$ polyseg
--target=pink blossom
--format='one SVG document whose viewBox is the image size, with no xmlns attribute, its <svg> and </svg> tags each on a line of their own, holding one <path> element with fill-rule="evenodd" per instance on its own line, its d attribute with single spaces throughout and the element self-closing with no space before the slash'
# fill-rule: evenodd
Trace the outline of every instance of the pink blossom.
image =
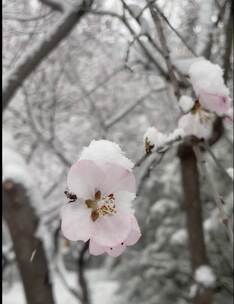
<svg viewBox="0 0 234 304">
<path fill-rule="evenodd" d="M 67 182 L 69 190 L 77 196 L 77 201 L 69 203 L 62 208 L 61 212 L 62 224 L 61 228 L 64 235 L 67 239 L 74 241 L 80 240 L 85 242 L 90 240 L 90 253 L 94 255 L 101 254 L 105 252 L 112 256 L 118 256 L 125 250 L 126 246 L 134 245 L 137 242 L 141 235 L 131 204 L 135 197 L 136 188 L 135 177 L 131 171 L 117 164 L 109 162 L 101 161 L 95 162 L 91 160 L 78 160 L 71 168 L 68 174 Z"/>
<path fill-rule="evenodd" d="M 192 64 L 189 70 L 189 74 L 192 85 L 198 99 L 203 108 L 210 111 L 215 113 L 220 116 L 222 116 L 228 111 L 230 107 L 230 103 L 229 90 L 225 85 L 223 77 L 223 70 L 218 65 L 214 64 L 207 60 L 199 60 Z"/>
<path fill-rule="evenodd" d="M 178 127 L 184 130 L 185 136 L 194 136 L 200 139 L 207 139 L 211 136 L 214 119 L 214 115 L 201 109 L 197 110 L 199 111 L 193 112 L 188 112 L 190 113 L 184 115 L 180 118 L 178 123 Z"/>
<path fill-rule="evenodd" d="M 229 110 L 230 106 L 230 99 L 228 96 L 216 94 L 205 92 L 200 91 L 199 100 L 199 101 L 204 108 L 212 112 L 215 112 L 217 115 L 222 116 Z"/>
</svg>

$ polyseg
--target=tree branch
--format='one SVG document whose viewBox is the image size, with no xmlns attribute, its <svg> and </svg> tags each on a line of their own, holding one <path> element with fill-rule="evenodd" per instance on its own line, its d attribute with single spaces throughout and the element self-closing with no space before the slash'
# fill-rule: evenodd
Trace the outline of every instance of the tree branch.
<svg viewBox="0 0 234 304">
<path fill-rule="evenodd" d="M 163 50 L 164 57 L 167 65 L 169 77 L 174 88 L 174 92 L 176 97 L 178 98 L 181 96 L 179 83 L 174 72 L 174 69 L 170 59 L 170 52 L 167 43 L 163 28 L 161 22 L 160 18 L 154 4 L 153 6 L 153 4 L 149 6 L 151 14 L 155 24 Z"/>
<path fill-rule="evenodd" d="M 43 40 L 38 42 L 23 58 L 19 60 L 14 69 L 7 74 L 6 80 L 3 86 L 3 91 L 2 95 L 3 101 L 3 111 L 4 111 L 17 91 L 23 83 L 28 77 L 37 67 L 58 45 L 74 28 L 75 26 L 81 19 L 89 8 L 91 7 L 93 0 L 88 1 L 84 0 L 81 6 L 77 9 L 73 8 L 65 13 L 60 20 L 50 32 L 46 34 Z"/>
</svg>

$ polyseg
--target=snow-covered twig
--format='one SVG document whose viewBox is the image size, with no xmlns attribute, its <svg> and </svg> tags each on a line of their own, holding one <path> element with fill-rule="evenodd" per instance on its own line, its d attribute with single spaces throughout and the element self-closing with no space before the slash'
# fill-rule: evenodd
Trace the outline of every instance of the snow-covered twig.
<svg viewBox="0 0 234 304">
<path fill-rule="evenodd" d="M 222 198 L 218 192 L 213 182 L 213 180 L 206 165 L 206 161 L 204 155 L 201 151 L 199 146 L 195 145 L 194 145 L 193 149 L 197 159 L 198 164 L 200 168 L 208 182 L 216 204 L 220 214 L 222 222 L 226 228 L 231 244 L 233 244 L 233 225 L 232 220 L 227 214 L 224 207 L 224 202 Z"/>
</svg>

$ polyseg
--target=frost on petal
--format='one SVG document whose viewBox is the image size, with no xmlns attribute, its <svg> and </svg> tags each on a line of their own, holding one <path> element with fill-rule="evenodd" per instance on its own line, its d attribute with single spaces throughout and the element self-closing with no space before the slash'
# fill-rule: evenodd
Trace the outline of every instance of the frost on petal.
<svg viewBox="0 0 234 304">
<path fill-rule="evenodd" d="M 132 170 L 133 166 L 134 166 L 133 162 L 126 157 L 118 144 L 115 143 L 107 140 L 93 140 L 88 147 L 85 147 L 82 151 L 80 156 L 80 160 L 84 159 L 88 160 L 92 160 L 98 164 L 104 162 L 102 161 L 107 162 L 113 163 L 122 167 L 128 170 Z"/>
<path fill-rule="evenodd" d="M 141 233 L 140 228 L 136 219 L 133 215 L 132 218 L 132 223 L 131 230 L 127 238 L 124 243 L 126 243 L 127 246 L 131 246 L 135 244 L 136 244 L 136 242 L 140 239 L 141 235 Z"/>
<path fill-rule="evenodd" d="M 135 178 L 132 172 L 122 167 L 112 163 L 107 163 L 102 166 L 102 168 L 105 173 L 105 179 L 102 180 L 100 186 L 100 190 L 104 192 L 106 194 L 114 193 L 118 191 L 126 191 L 135 193 L 136 191 L 136 183 Z"/>
<path fill-rule="evenodd" d="M 106 249 L 106 253 L 111 256 L 113 257 L 117 257 L 121 255 L 125 250 L 126 249 L 126 245 L 123 243 L 119 245 L 114 247 L 109 247 Z"/>
<path fill-rule="evenodd" d="M 74 192 L 77 196 L 79 198 L 87 199 L 89 198 L 93 198 L 95 193 L 96 189 L 99 189 L 99 184 L 105 177 L 104 173 L 93 161 L 85 160 L 80 160 L 82 161 L 77 161 L 71 168 L 68 174 L 67 181 L 68 187 L 70 191 Z"/>
<path fill-rule="evenodd" d="M 114 215 L 107 215 L 102 217 L 98 219 L 94 222 L 94 228 L 92 236 L 92 239 L 97 243 L 102 246 L 108 247 L 112 247 L 116 246 L 126 239 L 130 231 L 131 227 L 131 215 L 119 212 L 118 212 Z"/>
<path fill-rule="evenodd" d="M 201 139 L 207 139 L 211 136 L 212 132 L 213 122 L 213 116 L 205 116 L 209 114 L 203 113 L 204 117 L 202 120 L 198 112 L 197 114 L 190 113 L 186 114 L 181 117 L 178 122 L 178 127 L 184 130 L 186 136 L 194 136 Z"/>
<path fill-rule="evenodd" d="M 76 203 L 70 203 L 61 208 L 61 221 L 62 219 L 61 228 L 62 232 L 64 236 L 68 239 L 72 241 L 83 240 L 81 241 L 86 241 L 90 238 L 91 232 L 92 234 L 93 223 L 90 216 L 90 209 L 86 208 L 84 204 L 75 202 Z"/>
<path fill-rule="evenodd" d="M 182 111 L 185 113 L 189 112 L 193 107 L 195 102 L 194 101 L 190 96 L 186 96 L 185 95 L 181 96 L 181 97 L 179 101 L 179 105 Z"/>
<path fill-rule="evenodd" d="M 90 238 L 89 248 L 89 252 L 91 255 L 95 255 L 95 256 L 103 254 L 105 251 L 105 247 L 102 246 L 98 244 L 94 241 L 91 239 Z"/>
</svg>

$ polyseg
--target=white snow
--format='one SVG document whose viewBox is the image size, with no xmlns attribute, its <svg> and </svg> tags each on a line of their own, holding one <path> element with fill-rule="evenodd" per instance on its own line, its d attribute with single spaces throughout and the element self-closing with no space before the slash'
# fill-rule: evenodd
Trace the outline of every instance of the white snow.
<svg viewBox="0 0 234 304">
<path fill-rule="evenodd" d="M 169 210 L 175 209 L 177 205 L 175 204 L 177 203 L 169 199 L 161 199 L 157 201 L 156 201 L 151 208 L 150 211 L 151 212 L 156 214 L 156 213 L 160 214 L 164 214 Z"/>
<path fill-rule="evenodd" d="M 171 56 L 172 62 L 175 67 L 182 73 L 186 75 L 189 73 L 189 70 L 192 64 L 198 61 L 204 60 L 204 57 L 179 57 L 172 55 Z"/>
<path fill-rule="evenodd" d="M 203 265 L 196 269 L 194 276 L 195 281 L 208 288 L 210 287 L 214 287 L 216 280 L 215 274 L 214 273 L 210 266 L 206 265 Z"/>
<path fill-rule="evenodd" d="M 151 149 L 154 151 L 158 151 L 177 141 L 178 141 L 184 137 L 184 130 L 181 128 L 175 129 L 172 133 L 166 134 L 161 132 L 154 127 L 149 127 L 151 128 L 148 128 L 144 135 L 143 139 L 145 144 L 147 143 L 154 147 Z"/>
<path fill-rule="evenodd" d="M 199 113 L 192 113 L 190 112 L 184 115 L 179 119 L 178 123 L 178 127 L 184 130 L 184 132 L 186 136 L 190 136 L 192 135 L 197 137 L 198 138 L 202 138 L 207 139 L 211 136 L 214 118 L 215 117 L 211 114 L 213 113 L 208 113 L 204 111 L 203 111 Z"/>
<path fill-rule="evenodd" d="M 115 297 L 116 299 L 115 293 L 118 287 L 118 282 L 111 280 L 109 280 L 106 272 L 102 270 L 91 270 L 87 272 L 87 276 L 89 283 L 91 298 L 93 304 L 105 304 L 114 303 Z M 54 292 L 56 304 L 82 304 L 70 293 L 69 293 L 58 276 L 53 279 L 54 288 Z M 16 282 L 8 292 L 4 291 L 2 299 L 4 304 L 16 304 L 16 298 L 17 300 L 17 304 L 26 304 L 22 285 L 20 282 Z M 76 288 L 77 281 L 77 277 L 75 273 L 71 273 L 66 278 L 69 283 L 73 282 L 72 287 Z"/>
<path fill-rule="evenodd" d="M 167 135 L 161 132 L 154 127 L 149 127 L 144 135 L 144 144 L 146 141 L 151 145 L 155 147 L 152 149 L 156 150 L 156 151 L 164 146 L 166 146 L 165 145 L 167 141 Z"/>
<path fill-rule="evenodd" d="M 233 168 L 228 168 L 226 171 L 233 180 Z"/>
<path fill-rule="evenodd" d="M 194 101 L 190 96 L 183 95 L 183 97 L 182 95 L 179 101 L 179 105 L 182 111 L 185 113 L 189 112 L 193 107 L 195 102 Z"/>
<path fill-rule="evenodd" d="M 32 13 L 35 13 L 39 10 L 40 6 L 40 2 L 37 0 L 30 0 L 29 3 Z"/>
<path fill-rule="evenodd" d="M 216 94 L 224 96 L 228 96 L 229 94 L 229 89 L 225 86 L 223 76 L 223 71 L 219 65 L 211 63 L 210 61 L 206 60 L 200 60 L 192 64 L 189 70 L 189 76 L 195 92 L 198 97 L 200 93 L 205 92 L 211 94 Z"/>
<path fill-rule="evenodd" d="M 3 133 L 3 175 L 2 177 L 3 181 L 7 180 L 7 179 L 15 181 L 17 183 L 23 184 L 27 188 L 33 187 L 32 186 L 32 178 L 28 171 L 25 161 L 22 156 L 18 153 L 13 139 L 10 134 L 4 130 Z"/>
<path fill-rule="evenodd" d="M 198 285 L 197 284 L 193 284 L 190 288 L 189 294 L 189 298 L 194 298 L 197 293 L 198 289 Z"/>
<path fill-rule="evenodd" d="M 134 165 L 132 161 L 126 157 L 124 153 L 121 149 L 119 145 L 113 142 L 106 140 L 93 140 L 88 147 L 84 147 L 80 155 L 80 160 L 84 159 L 89 160 L 98 161 L 102 161 L 111 162 L 119 165 L 131 171 Z"/>
<path fill-rule="evenodd" d="M 180 229 L 174 233 L 171 237 L 171 243 L 175 245 L 184 245 L 187 240 L 187 233 L 185 229 Z"/>
</svg>

